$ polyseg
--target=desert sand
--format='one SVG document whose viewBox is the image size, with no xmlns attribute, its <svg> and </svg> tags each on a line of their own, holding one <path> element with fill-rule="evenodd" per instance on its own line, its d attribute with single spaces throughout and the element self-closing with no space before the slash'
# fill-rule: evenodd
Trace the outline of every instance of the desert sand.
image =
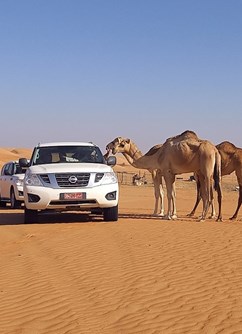
<svg viewBox="0 0 242 334">
<path fill-rule="evenodd" d="M 233 174 L 223 178 L 223 222 L 217 222 L 213 219 L 208 219 L 204 222 L 198 222 L 201 206 L 193 219 L 186 216 L 192 208 L 195 200 L 195 183 L 188 180 L 188 174 L 177 180 L 177 202 L 178 220 L 168 221 L 152 215 L 154 204 L 153 187 L 148 185 L 138 186 L 120 184 L 119 222 L 104 223 L 100 217 L 93 217 L 75 212 L 46 216 L 40 224 L 23 225 L 23 210 L 12 210 L 8 207 L 0 210 L 0 264 L 1 268 L 0 283 L 0 334 L 185 334 L 229 334 L 242 333 L 242 208 L 237 221 L 230 221 L 229 217 L 234 213 L 237 203 L 238 193 L 235 189 L 236 179 Z M 0 149 L 0 164 L 21 156 L 30 157 L 30 151 L 26 149 L 6 149 Z M 115 171 L 138 172 L 129 166 L 120 157 Z"/>
</svg>

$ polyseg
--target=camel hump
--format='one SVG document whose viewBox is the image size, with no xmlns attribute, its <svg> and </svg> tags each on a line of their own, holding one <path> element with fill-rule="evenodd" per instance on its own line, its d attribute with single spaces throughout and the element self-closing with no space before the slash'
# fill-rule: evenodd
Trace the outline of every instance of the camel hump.
<svg viewBox="0 0 242 334">
<path fill-rule="evenodd" d="M 158 144 L 154 146 L 144 155 L 149 156 L 150 156 L 156 153 L 162 146 L 162 144 Z"/>
<path fill-rule="evenodd" d="M 194 131 L 188 130 L 187 130 L 182 133 L 173 137 L 168 138 L 166 141 L 171 141 L 175 142 L 191 139 L 198 141 L 200 141 L 200 140 Z"/>
<path fill-rule="evenodd" d="M 237 150 L 238 149 L 235 145 L 228 141 L 225 141 L 217 145 L 216 146 L 219 151 L 222 151 L 227 154 L 234 154 Z"/>
<path fill-rule="evenodd" d="M 201 140 L 198 142 L 200 142 L 199 146 L 205 151 L 210 152 L 214 151 L 218 153 L 219 155 L 219 152 L 215 145 L 208 140 Z"/>
</svg>

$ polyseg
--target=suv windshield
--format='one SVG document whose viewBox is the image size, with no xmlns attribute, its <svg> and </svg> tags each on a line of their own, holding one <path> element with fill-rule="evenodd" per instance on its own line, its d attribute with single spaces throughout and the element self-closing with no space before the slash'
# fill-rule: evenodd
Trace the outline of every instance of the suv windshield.
<svg viewBox="0 0 242 334">
<path fill-rule="evenodd" d="M 104 158 L 100 150 L 97 146 L 53 146 L 53 147 L 50 146 L 46 147 L 37 147 L 34 152 L 32 158 L 31 165 L 47 164 L 58 163 L 99 163 L 104 164 L 105 162 Z"/>
</svg>

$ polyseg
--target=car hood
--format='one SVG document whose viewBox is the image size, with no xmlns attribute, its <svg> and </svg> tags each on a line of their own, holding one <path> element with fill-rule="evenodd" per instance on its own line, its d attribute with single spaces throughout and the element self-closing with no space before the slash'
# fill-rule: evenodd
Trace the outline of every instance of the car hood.
<svg viewBox="0 0 242 334">
<path fill-rule="evenodd" d="M 23 180 L 25 175 L 26 174 L 15 174 L 11 176 L 13 177 L 12 178 L 15 180 Z"/>
<path fill-rule="evenodd" d="M 40 165 L 30 166 L 29 169 L 30 172 L 35 174 L 60 173 L 86 173 L 109 172 L 113 172 L 113 169 L 109 166 L 104 164 L 82 163 L 59 163 L 57 164 L 50 164 Z"/>
</svg>

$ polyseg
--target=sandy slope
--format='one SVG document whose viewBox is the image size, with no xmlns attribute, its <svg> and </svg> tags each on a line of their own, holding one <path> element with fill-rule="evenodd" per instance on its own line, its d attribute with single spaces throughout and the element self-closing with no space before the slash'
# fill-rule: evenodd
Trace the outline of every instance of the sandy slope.
<svg viewBox="0 0 242 334">
<path fill-rule="evenodd" d="M 0 148 L 0 169 L 4 163 L 10 161 L 14 161 L 24 157 L 26 158 L 30 158 L 32 150 L 31 149 L 19 148 Z"/>
<path fill-rule="evenodd" d="M 221 224 L 209 219 L 203 223 L 198 223 L 197 218 L 187 218 L 186 214 L 191 210 L 195 196 L 195 183 L 184 180 L 177 181 L 177 203 L 179 219 L 175 221 L 162 220 L 151 216 L 154 203 L 152 187 L 120 186 L 120 218 L 118 223 L 103 223 L 101 217 L 89 217 L 75 212 L 44 217 L 41 224 L 23 225 L 23 211 L 4 209 L 0 210 L 0 265 L 1 269 L 0 282 L 0 334 L 162 334 L 201 333 L 210 334 L 221 333 L 225 334 L 242 333 L 242 228 L 242 211 L 237 222 L 231 222 L 229 218 L 235 210 L 238 193 L 234 190 L 234 175 L 223 179 L 224 191 L 223 212 L 224 220 Z M 197 214 L 201 213 L 201 206 Z"/>
</svg>

